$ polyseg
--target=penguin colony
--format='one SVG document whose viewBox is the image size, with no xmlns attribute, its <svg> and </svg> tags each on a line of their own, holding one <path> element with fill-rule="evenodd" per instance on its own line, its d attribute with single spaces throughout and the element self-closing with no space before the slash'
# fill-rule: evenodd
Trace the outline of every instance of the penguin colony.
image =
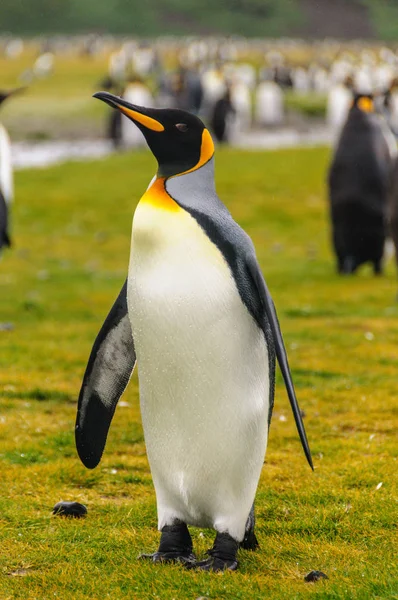
<svg viewBox="0 0 398 600">
<path fill-rule="evenodd" d="M 199 115 L 208 123 L 217 142 L 239 143 L 252 126 L 270 128 L 288 123 L 296 118 L 285 111 L 285 90 L 293 89 L 297 102 L 302 95 L 305 104 L 309 99 L 326 98 L 326 124 L 336 140 L 347 118 L 352 101 L 352 90 L 365 94 L 373 93 L 377 95 L 378 110 L 384 113 L 389 125 L 394 131 L 398 130 L 398 92 L 398 59 L 393 51 L 384 47 L 377 51 L 351 46 L 347 49 L 333 47 L 332 53 L 327 45 L 321 44 L 312 48 L 313 56 L 298 65 L 293 55 L 279 44 L 255 44 L 253 51 L 263 50 L 264 65 L 257 70 L 250 63 L 241 61 L 240 55 L 242 48 L 239 42 L 197 39 L 188 41 L 176 50 L 179 65 L 176 71 L 167 71 L 162 63 L 162 45 L 157 43 L 151 48 L 127 42 L 111 54 L 109 62 L 109 78 L 117 83 L 128 80 L 131 73 L 139 74 L 143 81 L 150 78 L 157 80 L 158 93 L 153 96 L 154 104 L 128 99 L 122 91 L 122 96 L 131 103 L 149 106 L 181 108 Z M 249 41 L 245 39 L 242 43 L 246 62 Z M 114 89 L 107 90 L 119 94 L 116 83 Z M 296 47 L 304 46 L 298 42 Z"/>
<path fill-rule="evenodd" d="M 135 46 L 128 42 L 109 56 L 108 81 L 113 82 L 112 87 L 105 87 L 109 91 L 119 94 L 118 87 L 122 88 L 121 96 L 130 103 L 148 106 L 179 108 L 201 116 L 207 121 L 217 142 L 228 142 L 236 140 L 252 127 L 253 97 L 255 109 L 254 121 L 260 126 L 279 124 L 283 119 L 283 95 L 282 88 L 289 84 L 287 72 L 279 62 L 267 70 L 263 69 L 259 75 L 261 82 L 257 92 L 257 76 L 255 68 L 247 62 L 236 63 L 236 50 L 233 45 L 212 49 L 209 56 L 209 44 L 204 41 L 182 48 L 178 57 L 179 66 L 175 71 L 167 72 L 162 65 L 161 56 L 152 48 Z M 127 88 L 124 84 L 131 76 L 140 78 L 143 85 L 150 74 L 158 80 L 158 95 L 146 102 L 126 96 Z"/>
<path fill-rule="evenodd" d="M 133 121 L 141 131 L 158 162 L 158 171 L 138 204 L 133 220 L 131 252 L 128 277 L 93 346 L 80 392 L 75 434 L 78 453 L 86 468 L 95 468 L 101 459 L 111 421 L 118 401 L 128 383 L 136 362 L 138 366 L 141 410 L 147 452 L 156 493 L 160 544 L 157 552 L 142 556 L 154 561 L 180 561 L 190 568 L 215 571 L 236 570 L 238 547 L 253 550 L 257 547 L 254 514 L 254 499 L 266 449 L 274 395 L 275 355 L 281 368 L 304 451 L 312 468 L 312 460 L 290 373 L 286 354 L 274 306 L 256 259 L 254 247 L 249 237 L 236 223 L 216 193 L 214 183 L 214 145 L 209 132 L 198 117 L 178 109 L 155 109 L 139 107 L 107 92 L 101 92 L 94 95 Z M 207 560 L 196 561 L 187 525 L 213 528 L 217 533 Z"/>
</svg>

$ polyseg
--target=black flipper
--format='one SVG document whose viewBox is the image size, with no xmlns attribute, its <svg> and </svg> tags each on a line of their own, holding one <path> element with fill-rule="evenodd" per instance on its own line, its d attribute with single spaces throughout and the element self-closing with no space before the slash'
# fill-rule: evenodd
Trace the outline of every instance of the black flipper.
<svg viewBox="0 0 398 600">
<path fill-rule="evenodd" d="M 83 380 L 78 402 L 78 408 L 75 433 L 76 445 L 80 459 L 87 468 L 95 468 L 100 461 L 106 442 L 108 432 L 117 404 L 129 381 L 136 362 L 136 357 L 131 327 L 128 315 L 127 302 L 127 279 L 118 297 L 106 319 L 94 343 Z"/>
<path fill-rule="evenodd" d="M 311 468 L 314 469 L 310 450 L 301 414 L 296 397 L 285 348 L 276 311 L 272 298 L 260 269 L 254 255 L 247 255 L 246 261 L 249 272 L 257 288 L 260 299 L 268 319 L 274 339 L 276 355 L 283 377 L 292 409 L 297 428 L 306 458 Z"/>
</svg>

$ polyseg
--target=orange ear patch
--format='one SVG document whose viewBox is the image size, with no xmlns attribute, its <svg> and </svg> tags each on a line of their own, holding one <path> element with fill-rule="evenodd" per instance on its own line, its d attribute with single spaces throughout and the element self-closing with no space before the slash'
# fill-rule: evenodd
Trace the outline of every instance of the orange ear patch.
<svg viewBox="0 0 398 600">
<path fill-rule="evenodd" d="M 362 97 L 358 100 L 357 104 L 358 108 L 364 112 L 373 112 L 374 110 L 374 105 L 373 100 L 367 97 Z"/>
<path fill-rule="evenodd" d="M 208 130 L 205 128 L 202 134 L 202 139 L 200 159 L 198 163 L 195 168 L 200 168 L 204 164 L 210 160 L 214 153 L 214 144 L 211 136 Z"/>
<path fill-rule="evenodd" d="M 202 136 L 201 147 L 200 158 L 198 162 L 195 166 L 188 170 L 173 176 L 173 177 L 189 173 L 198 169 L 206 163 L 211 159 L 214 153 L 214 144 L 211 136 L 208 130 L 205 128 L 203 131 Z"/>
</svg>

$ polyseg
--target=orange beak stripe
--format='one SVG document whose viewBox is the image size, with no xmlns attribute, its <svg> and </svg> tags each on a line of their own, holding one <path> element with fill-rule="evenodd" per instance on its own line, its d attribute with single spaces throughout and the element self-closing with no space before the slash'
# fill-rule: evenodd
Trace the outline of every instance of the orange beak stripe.
<svg viewBox="0 0 398 600">
<path fill-rule="evenodd" d="M 159 122 L 152 118 L 133 110 L 127 108 L 123 106 L 119 105 L 118 107 L 121 112 L 128 117 L 144 126 L 145 127 L 150 130 L 160 132 L 164 131 L 164 126 Z"/>
</svg>

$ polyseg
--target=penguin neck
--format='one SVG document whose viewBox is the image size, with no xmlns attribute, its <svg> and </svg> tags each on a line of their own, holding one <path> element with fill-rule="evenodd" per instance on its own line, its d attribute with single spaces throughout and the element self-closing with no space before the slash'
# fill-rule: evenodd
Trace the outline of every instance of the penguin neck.
<svg viewBox="0 0 398 600">
<path fill-rule="evenodd" d="M 149 204 L 158 208 L 174 212 L 182 209 L 205 210 L 213 204 L 215 198 L 218 205 L 219 201 L 215 190 L 214 175 L 214 155 L 210 160 L 199 168 L 188 172 L 166 178 L 159 175 L 159 173 L 153 178 L 141 199 L 140 204 Z"/>
<path fill-rule="evenodd" d="M 167 193 L 179 203 L 179 198 L 187 202 L 190 197 L 204 200 L 208 197 L 214 197 L 216 194 L 215 190 L 214 171 L 214 154 L 210 160 L 198 168 L 172 177 L 166 178 L 164 183 Z"/>
</svg>

